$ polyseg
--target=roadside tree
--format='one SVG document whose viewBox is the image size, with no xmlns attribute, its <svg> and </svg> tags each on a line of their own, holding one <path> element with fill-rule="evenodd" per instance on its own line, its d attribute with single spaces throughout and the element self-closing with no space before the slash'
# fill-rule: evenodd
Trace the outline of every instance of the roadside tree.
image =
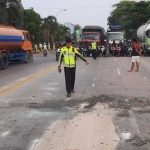
<svg viewBox="0 0 150 150">
<path fill-rule="evenodd" d="M 0 20 L 0 24 L 14 26 L 17 28 L 22 28 L 23 24 L 23 18 L 22 14 L 23 8 L 22 4 L 20 0 L 1 0 L 0 3 L 0 13 L 1 15 Z"/>
</svg>

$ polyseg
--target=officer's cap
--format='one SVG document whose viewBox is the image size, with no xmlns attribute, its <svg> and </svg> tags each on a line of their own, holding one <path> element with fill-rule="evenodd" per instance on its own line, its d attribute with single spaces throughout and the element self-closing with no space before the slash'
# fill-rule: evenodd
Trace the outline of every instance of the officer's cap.
<svg viewBox="0 0 150 150">
<path fill-rule="evenodd" d="M 71 38 L 66 38 L 66 43 L 70 43 L 72 41 Z"/>
</svg>

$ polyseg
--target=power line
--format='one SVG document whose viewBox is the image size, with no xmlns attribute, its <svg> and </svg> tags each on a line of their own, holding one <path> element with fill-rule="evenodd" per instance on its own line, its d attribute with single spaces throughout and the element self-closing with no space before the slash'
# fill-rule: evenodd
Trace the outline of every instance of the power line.
<svg viewBox="0 0 150 150">
<path fill-rule="evenodd" d="M 96 8 L 105 7 L 109 7 L 113 5 L 102 5 L 100 6 L 85 6 L 71 7 L 66 7 L 64 8 L 71 9 L 83 8 L 87 9 L 85 8 Z M 53 9 L 64 9 L 61 7 L 55 7 L 57 8 L 53 7 L 38 7 L 34 6 L 32 7 L 37 8 L 46 9 L 44 8 Z M 31 6 L 29 7 L 24 7 L 27 8 L 31 8 Z"/>
</svg>

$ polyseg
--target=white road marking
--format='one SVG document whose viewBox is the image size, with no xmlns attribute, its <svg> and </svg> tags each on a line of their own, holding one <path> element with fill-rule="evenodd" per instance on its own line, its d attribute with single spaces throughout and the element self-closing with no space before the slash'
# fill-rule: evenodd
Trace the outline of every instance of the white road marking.
<svg viewBox="0 0 150 150">
<path fill-rule="evenodd" d="M 1 136 L 2 137 L 4 137 L 8 135 L 9 133 L 10 135 L 10 131 L 6 131 L 2 133 Z"/>
<path fill-rule="evenodd" d="M 146 80 L 145 76 L 144 79 Z"/>
<path fill-rule="evenodd" d="M 96 80 L 95 77 L 94 80 Z"/>
<path fill-rule="evenodd" d="M 6 101 L 4 101 L 8 104 L 10 102 Z"/>
<path fill-rule="evenodd" d="M 114 58 L 114 61 L 116 61 L 116 58 Z"/>
<path fill-rule="evenodd" d="M 16 80 L 14 80 L 18 82 L 26 79 L 27 78 L 21 78 Z"/>
<path fill-rule="evenodd" d="M 37 140 L 34 140 L 31 148 L 30 149 L 30 150 L 34 150 L 33 149 L 35 146 L 39 141 L 39 139 L 35 139 Z"/>
<path fill-rule="evenodd" d="M 23 100 L 24 99 L 34 99 L 33 95 L 32 97 L 28 97 L 20 98 L 18 98 Z"/>
<path fill-rule="evenodd" d="M 96 86 L 94 85 L 96 84 L 92 84 L 92 87 Z"/>
<path fill-rule="evenodd" d="M 44 88 L 40 88 L 43 90 L 47 90 L 56 91 L 58 89 L 56 88 L 51 87 L 48 87 Z"/>
<path fill-rule="evenodd" d="M 48 93 L 44 93 L 47 95 L 51 95 L 53 94 Z"/>
<path fill-rule="evenodd" d="M 57 85 L 59 83 L 48 83 L 50 84 L 46 84 L 49 85 Z"/>
<path fill-rule="evenodd" d="M 117 69 L 118 75 L 121 75 L 121 73 L 118 67 Z"/>
</svg>

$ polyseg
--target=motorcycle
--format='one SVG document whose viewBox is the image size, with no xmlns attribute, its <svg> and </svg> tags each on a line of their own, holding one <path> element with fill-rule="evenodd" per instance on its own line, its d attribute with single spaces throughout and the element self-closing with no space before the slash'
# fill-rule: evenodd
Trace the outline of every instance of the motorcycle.
<svg viewBox="0 0 150 150">
<path fill-rule="evenodd" d="M 132 50 L 133 52 L 132 46 L 129 46 L 127 50 L 127 56 L 131 57 L 132 55 Z"/>
<path fill-rule="evenodd" d="M 87 57 L 90 57 L 90 54 L 92 54 L 92 47 L 90 45 L 89 48 L 87 50 Z"/>
<path fill-rule="evenodd" d="M 101 49 L 100 45 L 98 45 L 97 50 L 97 56 L 99 56 L 100 58 L 101 53 Z"/>
<path fill-rule="evenodd" d="M 114 57 L 116 49 L 115 47 L 111 47 L 111 52 Z"/>
<path fill-rule="evenodd" d="M 117 52 L 117 56 L 120 56 L 121 54 L 121 47 L 118 47 L 116 48 Z"/>
<path fill-rule="evenodd" d="M 45 48 L 43 51 L 43 55 L 46 57 L 48 54 L 47 50 Z"/>
<path fill-rule="evenodd" d="M 87 51 L 86 47 L 82 47 L 81 49 L 81 53 L 85 58 Z"/>
<path fill-rule="evenodd" d="M 56 51 L 56 61 L 58 61 L 60 53 L 60 49 L 59 47 Z"/>
<path fill-rule="evenodd" d="M 101 49 L 102 56 L 105 56 L 106 54 L 106 50 L 104 46 L 102 46 Z"/>
<path fill-rule="evenodd" d="M 109 47 L 104 48 L 106 49 L 106 55 L 108 58 L 109 54 Z"/>
</svg>

